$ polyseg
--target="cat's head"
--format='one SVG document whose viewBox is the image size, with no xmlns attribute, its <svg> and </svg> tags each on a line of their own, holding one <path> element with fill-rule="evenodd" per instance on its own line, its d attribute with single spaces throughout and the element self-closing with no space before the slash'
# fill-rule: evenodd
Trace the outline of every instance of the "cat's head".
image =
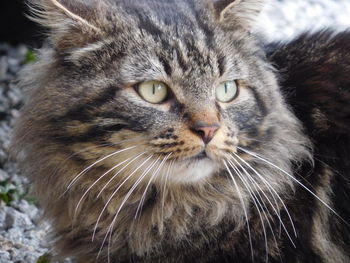
<svg viewBox="0 0 350 263">
<path fill-rule="evenodd" d="M 197 183 L 236 166 L 252 159 L 248 152 L 265 156 L 287 171 L 291 162 L 304 157 L 306 140 L 301 133 L 299 124 L 282 99 L 273 69 L 251 33 L 252 25 L 262 8 L 263 0 L 134 0 L 88 0 L 39 0 L 34 5 L 34 18 L 49 29 L 49 45 L 42 50 L 40 61 L 26 72 L 24 84 L 32 87 L 31 96 L 24 111 L 17 137 L 23 140 L 31 161 L 39 158 L 38 167 L 55 166 L 64 167 L 66 158 L 75 163 L 77 168 L 63 168 L 70 173 L 66 182 L 70 182 L 81 171 L 92 164 L 100 168 L 113 169 L 108 178 L 118 171 L 126 178 L 131 174 L 134 181 L 143 176 L 152 177 L 153 182 L 162 182 L 168 176 L 168 180 L 175 183 Z"/>
<path fill-rule="evenodd" d="M 16 128 L 14 144 L 25 172 L 33 176 L 41 204 L 50 218 L 55 220 L 54 226 L 61 241 L 59 246 L 64 250 L 93 255 L 96 251 L 91 242 L 91 226 L 95 225 L 94 236 L 103 245 L 110 231 L 116 243 L 113 247 L 119 256 L 119 248 L 124 247 L 126 235 L 132 252 L 142 256 L 152 250 L 152 246 L 171 238 L 169 242 L 182 240 L 192 225 L 214 226 L 224 218 L 232 221 L 237 230 L 243 226 L 250 213 L 250 201 L 256 202 L 255 191 L 261 200 L 266 197 L 275 213 L 284 202 L 277 202 L 293 182 L 289 175 L 293 163 L 308 158 L 308 140 L 302 133 L 301 125 L 285 104 L 272 67 L 251 32 L 252 26 L 262 7 L 263 0 L 33 0 L 33 18 L 48 28 L 48 43 L 41 49 L 38 61 L 21 73 L 22 86 L 28 88 L 29 96 Z M 163 233 L 166 227 L 172 233 L 161 240 L 154 234 L 156 229 Z M 130 220 L 142 211 L 139 221 Z M 73 218 L 80 221 L 75 225 Z"/>
</svg>

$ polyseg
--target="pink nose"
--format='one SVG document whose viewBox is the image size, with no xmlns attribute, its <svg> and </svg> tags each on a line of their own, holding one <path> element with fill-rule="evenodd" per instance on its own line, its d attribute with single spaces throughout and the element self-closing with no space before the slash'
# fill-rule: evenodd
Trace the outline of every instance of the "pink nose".
<svg viewBox="0 0 350 263">
<path fill-rule="evenodd" d="M 216 132 L 220 127 L 220 125 L 216 123 L 214 124 L 209 124 L 202 122 L 195 122 L 191 128 L 191 129 L 193 132 L 201 137 L 203 141 L 207 144 L 211 141 L 214 136 Z"/>
</svg>

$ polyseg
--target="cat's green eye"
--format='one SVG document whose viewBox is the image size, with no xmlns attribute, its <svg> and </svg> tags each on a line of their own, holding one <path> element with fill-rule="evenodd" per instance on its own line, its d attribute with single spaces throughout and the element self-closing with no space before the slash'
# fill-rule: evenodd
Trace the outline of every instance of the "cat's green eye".
<svg viewBox="0 0 350 263">
<path fill-rule="evenodd" d="M 138 91 L 141 97 L 146 101 L 150 103 L 157 104 L 164 102 L 167 99 L 168 95 L 168 86 L 165 84 L 161 82 L 157 81 L 145 81 L 147 82 L 143 82 L 138 85 Z"/>
<path fill-rule="evenodd" d="M 236 82 L 234 81 L 227 81 L 220 83 L 220 84 L 216 89 L 216 99 L 221 102 L 226 103 L 231 101 L 236 98 L 236 97 L 238 93 L 238 87 Z"/>
</svg>

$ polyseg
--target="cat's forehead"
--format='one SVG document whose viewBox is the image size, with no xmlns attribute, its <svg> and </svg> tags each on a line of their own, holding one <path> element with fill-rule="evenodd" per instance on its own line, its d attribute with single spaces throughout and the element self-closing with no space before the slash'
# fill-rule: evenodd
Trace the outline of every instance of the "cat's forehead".
<svg viewBox="0 0 350 263">
<path fill-rule="evenodd" d="M 125 15 L 123 19 L 127 22 L 127 26 L 122 28 L 121 35 L 127 40 L 125 44 L 128 48 L 128 57 L 123 61 L 126 68 L 125 74 L 129 76 L 135 73 L 135 78 L 155 79 L 169 79 L 178 86 L 185 87 L 187 91 L 192 90 L 196 93 L 205 93 L 207 88 L 210 89 L 213 82 L 224 74 L 226 69 L 234 64 L 235 51 L 232 50 L 233 46 L 228 44 L 229 40 L 211 19 L 209 14 L 200 10 L 193 1 L 161 1 L 123 1 L 117 12 L 121 12 Z M 118 34 L 114 34 L 116 43 L 120 39 Z M 228 53 L 232 54 L 228 57 Z"/>
<path fill-rule="evenodd" d="M 133 47 L 129 50 L 127 58 L 121 61 L 122 65 L 119 71 L 122 77 L 126 77 L 125 83 L 140 82 L 150 80 L 158 80 L 167 83 L 173 90 L 180 91 L 186 96 L 192 94 L 198 96 L 202 94 L 207 95 L 209 90 L 212 90 L 212 87 L 222 76 L 230 60 L 220 55 L 217 50 L 209 47 L 206 43 L 205 39 L 196 38 L 196 36 L 189 36 L 186 38 L 176 38 L 164 33 L 163 39 L 157 37 L 149 36 L 144 38 L 144 43 L 134 45 L 137 51 Z"/>
<path fill-rule="evenodd" d="M 122 0 L 124 1 L 114 3 L 114 8 L 110 10 L 113 12 L 114 21 L 116 28 L 121 25 L 123 33 L 129 33 L 133 34 L 133 30 L 141 31 L 145 34 L 160 38 L 162 41 L 174 38 L 181 39 L 189 39 L 194 38 L 198 41 L 205 37 L 208 45 L 212 45 L 214 34 L 213 32 L 216 27 L 212 12 L 208 11 L 206 1 L 199 1 L 201 2 L 182 0 L 162 0 L 136 1 Z M 129 30 L 131 32 L 125 32 Z"/>
<path fill-rule="evenodd" d="M 208 12 L 202 13 L 198 13 L 199 9 L 203 9 L 207 5 L 207 1 L 203 0 L 197 3 L 196 1 L 180 0 L 141 0 L 135 1 L 131 0 L 122 0 L 118 1 L 112 1 L 116 7 L 120 10 L 124 10 L 125 13 L 135 15 L 139 17 L 146 16 L 151 16 L 161 22 L 171 24 L 175 23 L 180 24 L 185 24 L 189 22 L 194 18 L 199 18 L 196 16 L 206 16 Z"/>
<path fill-rule="evenodd" d="M 210 10 L 205 9 L 209 1 L 165 0 L 151 0 L 133 1 L 122 0 L 118 1 L 112 1 L 105 20 L 100 20 L 105 23 L 105 30 L 109 33 L 102 39 L 78 52 L 77 60 L 87 58 L 89 64 L 91 60 L 91 53 L 97 64 L 87 66 L 102 65 L 104 75 L 109 69 L 111 79 L 116 78 L 122 86 L 154 80 L 161 81 L 187 97 L 204 97 L 213 96 L 213 88 L 222 81 L 244 78 L 248 62 L 242 57 L 244 44 L 240 43 L 242 36 L 234 37 L 235 30 L 225 30 L 220 26 Z"/>
</svg>

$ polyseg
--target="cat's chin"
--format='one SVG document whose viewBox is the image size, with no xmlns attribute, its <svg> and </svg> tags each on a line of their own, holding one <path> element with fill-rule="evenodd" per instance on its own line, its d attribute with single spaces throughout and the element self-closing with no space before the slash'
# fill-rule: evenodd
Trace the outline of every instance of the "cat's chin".
<svg viewBox="0 0 350 263">
<path fill-rule="evenodd" d="M 192 183 L 198 182 L 213 175 L 219 168 L 219 165 L 214 161 L 207 157 L 200 156 L 197 158 L 193 158 L 177 162 L 177 166 L 176 173 L 170 175 L 169 180 L 173 183 L 187 184 Z"/>
</svg>

